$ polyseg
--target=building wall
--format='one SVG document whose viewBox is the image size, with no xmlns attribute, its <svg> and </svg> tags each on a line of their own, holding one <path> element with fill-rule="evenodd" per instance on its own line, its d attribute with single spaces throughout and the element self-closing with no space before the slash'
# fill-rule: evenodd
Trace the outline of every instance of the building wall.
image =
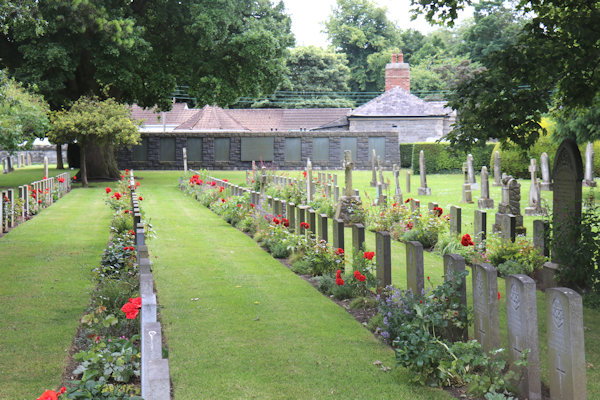
<svg viewBox="0 0 600 400">
<path fill-rule="evenodd" d="M 148 138 L 147 161 L 134 161 L 132 147 L 120 150 L 118 154 L 119 168 L 163 170 L 183 170 L 183 150 L 189 137 L 201 137 L 203 141 L 202 146 L 202 161 L 188 161 L 188 168 L 195 169 L 227 169 L 240 170 L 251 169 L 252 161 L 241 161 L 241 139 L 245 137 L 274 137 L 274 160 L 264 162 L 268 167 L 280 169 L 301 169 L 306 165 L 306 161 L 310 158 L 314 169 L 341 169 L 343 157 L 341 146 L 341 137 L 352 137 L 357 139 L 357 156 L 355 161 L 355 169 L 368 169 L 372 167 L 369 158 L 369 137 L 385 137 L 385 157 L 382 157 L 382 166 L 387 169 L 391 169 L 393 164 L 399 163 L 398 133 L 390 130 L 381 132 L 317 131 L 319 132 L 206 132 L 198 133 L 176 132 L 156 134 L 141 133 L 142 138 Z M 285 162 L 285 138 L 301 138 L 301 161 L 291 162 Z M 326 162 L 313 160 L 313 140 L 316 136 L 329 138 L 329 158 Z M 176 152 L 174 161 L 160 161 L 160 137 L 175 137 Z M 214 154 L 214 142 L 215 138 L 230 138 L 230 161 L 215 161 Z M 255 160 L 257 164 L 261 160 Z"/>
<path fill-rule="evenodd" d="M 44 157 L 48 157 L 49 164 L 56 164 L 57 158 L 56 150 L 56 146 L 52 145 L 36 145 L 30 150 L 16 152 L 13 156 L 13 167 L 17 167 L 17 154 L 30 154 L 32 159 L 32 163 L 36 164 L 43 163 Z M 66 167 L 67 163 L 67 145 L 62 145 L 62 151 L 63 161 Z M 8 152 L 4 150 L 0 150 L 0 160 L 2 160 L 8 156 Z"/>
<path fill-rule="evenodd" d="M 450 118 L 441 117 L 426 117 L 418 118 L 414 117 L 398 118 L 351 118 L 349 130 L 352 132 L 357 131 L 392 130 L 397 131 L 399 143 L 409 143 L 431 141 L 437 140 L 448 132 L 449 122 L 444 123 Z"/>
</svg>

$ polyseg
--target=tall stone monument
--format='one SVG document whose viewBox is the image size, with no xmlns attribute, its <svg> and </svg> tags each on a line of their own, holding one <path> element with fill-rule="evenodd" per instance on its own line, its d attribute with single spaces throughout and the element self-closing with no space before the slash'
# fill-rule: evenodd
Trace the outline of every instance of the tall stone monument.
<svg viewBox="0 0 600 400">
<path fill-rule="evenodd" d="M 588 142 L 586 147 L 585 156 L 585 171 L 584 176 L 583 185 L 589 187 L 595 187 L 598 185 L 594 180 L 594 150 L 592 142 Z"/>
<path fill-rule="evenodd" d="M 426 173 L 426 169 L 425 158 L 423 150 L 421 150 L 419 156 L 419 165 L 421 185 L 418 189 L 418 195 L 431 195 L 431 188 L 427 187 Z"/>
<path fill-rule="evenodd" d="M 183 162 L 184 174 L 186 174 L 187 176 L 188 166 L 187 149 L 184 147 L 182 150 L 183 158 Z"/>
<path fill-rule="evenodd" d="M 370 184 L 371 187 L 376 187 L 377 183 L 376 169 L 376 165 L 377 157 L 375 149 L 372 149 L 371 166 L 372 164 L 372 178 Z"/>
<path fill-rule="evenodd" d="M 529 193 L 529 205 L 525 209 L 525 215 L 530 216 L 546 215 L 546 210 L 543 209 L 541 205 L 541 193 L 537 179 L 537 166 L 536 159 L 531 159 L 530 162 L 529 171 L 531 175 L 531 183 Z"/>
<path fill-rule="evenodd" d="M 494 181 L 493 186 L 502 186 L 501 179 L 501 167 L 500 156 L 498 151 L 495 151 L 494 154 L 493 171 L 494 169 Z"/>
<path fill-rule="evenodd" d="M 543 152 L 540 157 L 540 162 L 542 181 L 539 188 L 543 191 L 552 191 L 552 184 L 550 176 L 549 158 L 547 153 Z"/>
<path fill-rule="evenodd" d="M 345 224 L 350 224 L 362 221 L 353 221 L 353 217 L 362 205 L 362 203 L 359 196 L 354 195 L 352 187 L 352 170 L 354 166 L 352 159 L 352 154 L 350 150 L 346 150 L 344 153 L 343 167 L 345 171 L 345 187 L 343 195 L 339 200 L 334 218 L 343 220 Z"/>
<path fill-rule="evenodd" d="M 403 198 L 402 193 L 399 182 L 399 169 L 398 164 L 394 164 L 393 167 L 393 172 L 395 183 L 395 187 L 394 202 L 401 204 L 403 203 Z"/>
<path fill-rule="evenodd" d="M 44 177 L 47 178 L 48 178 L 48 173 L 49 175 L 48 168 L 48 157 L 44 157 L 43 161 L 44 169 Z"/>
<path fill-rule="evenodd" d="M 463 197 L 462 199 L 462 203 L 466 203 L 470 204 L 473 203 L 472 197 L 471 184 L 469 181 L 468 170 L 468 163 L 464 162 L 463 165 L 462 169 L 464 176 L 464 181 L 462 189 L 462 193 Z"/>
<path fill-rule="evenodd" d="M 582 196 L 583 165 L 580 152 L 575 141 L 571 139 L 565 139 L 558 148 L 554 161 L 553 174 L 554 181 L 553 196 L 553 226 L 561 228 L 553 232 L 554 236 L 551 254 L 552 262 L 559 264 L 567 264 L 572 261 L 569 255 L 570 250 L 577 247 L 580 239 L 579 228 L 581 222 Z"/>
<path fill-rule="evenodd" d="M 467 157 L 468 178 L 468 182 L 471 186 L 471 190 L 478 190 L 479 186 L 476 180 L 476 178 L 474 168 L 474 160 L 472 154 L 468 154 Z"/>
<path fill-rule="evenodd" d="M 311 202 L 313 199 L 313 194 L 314 196 L 313 189 L 312 168 L 312 164 L 310 160 L 311 159 L 307 159 L 307 163 L 306 170 L 307 174 L 306 179 L 306 186 L 307 202 Z"/>
<path fill-rule="evenodd" d="M 494 207 L 494 200 L 489 197 L 489 180 L 487 168 L 486 166 L 482 166 L 481 173 L 481 196 L 478 200 L 478 208 L 483 209 L 490 209 Z"/>
</svg>

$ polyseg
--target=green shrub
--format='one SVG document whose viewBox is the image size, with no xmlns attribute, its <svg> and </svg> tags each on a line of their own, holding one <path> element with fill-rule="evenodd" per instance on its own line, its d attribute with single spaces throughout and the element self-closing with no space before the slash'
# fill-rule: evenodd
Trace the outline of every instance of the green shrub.
<svg viewBox="0 0 600 400">
<path fill-rule="evenodd" d="M 415 143 L 413 147 L 412 162 L 413 174 L 420 174 L 419 160 L 420 150 L 424 150 L 426 170 L 427 174 L 438 173 L 450 173 L 462 171 L 462 165 L 465 161 L 468 153 L 453 151 L 447 143 Z M 481 167 L 487 164 L 490 159 L 494 145 L 492 144 L 487 144 L 483 147 L 472 148 L 471 152 L 474 160 L 474 167 L 475 171 L 479 171 Z"/>
<path fill-rule="evenodd" d="M 521 264 L 521 263 L 515 260 L 509 260 L 497 266 L 498 276 L 502 277 L 515 274 L 528 274 L 531 272 L 529 266 Z"/>
<path fill-rule="evenodd" d="M 408 144 L 403 143 L 399 145 L 400 159 L 401 162 L 400 165 L 401 168 L 410 168 L 412 164 L 413 145 L 412 143 Z"/>
<path fill-rule="evenodd" d="M 362 309 L 373 308 L 377 306 L 377 302 L 374 298 L 370 297 L 357 297 L 352 300 L 349 304 L 349 308 L 352 309 Z"/>
</svg>

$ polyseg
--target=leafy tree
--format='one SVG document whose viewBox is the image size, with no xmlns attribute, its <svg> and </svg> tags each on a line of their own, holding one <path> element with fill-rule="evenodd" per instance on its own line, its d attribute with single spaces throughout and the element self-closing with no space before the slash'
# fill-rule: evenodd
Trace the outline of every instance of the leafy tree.
<svg viewBox="0 0 600 400">
<path fill-rule="evenodd" d="M 326 107 L 353 107 L 353 102 L 342 95 L 341 92 L 347 92 L 349 88 L 350 71 L 345 54 L 332 52 L 313 46 L 299 47 L 292 49 L 290 55 L 286 61 L 287 73 L 283 83 L 279 86 L 278 91 L 289 92 L 302 92 L 302 97 L 295 97 L 291 94 L 276 93 L 265 101 L 254 103 L 252 107 L 272 107 L 295 108 Z"/>
<path fill-rule="evenodd" d="M 10 154 L 20 150 L 31 149 L 34 139 L 38 137 L 44 137 L 49 127 L 48 112 L 49 111 L 47 103 L 38 95 L 32 94 L 13 79 L 8 77 L 6 71 L 0 71 L 0 146 Z"/>
<path fill-rule="evenodd" d="M 510 141 L 524 147 L 530 147 L 539 137 L 541 116 L 554 109 L 559 109 L 566 113 L 573 113 L 592 106 L 600 88 L 600 44 L 598 40 L 597 23 L 600 19 L 600 2 L 584 2 L 573 0 L 520 0 L 516 5 L 516 10 L 522 15 L 533 15 L 523 24 L 514 41 L 499 50 L 481 54 L 481 62 L 487 69 L 460 85 L 450 99 L 449 104 L 459 113 L 459 125 L 448 136 L 448 140 L 454 145 L 467 147 L 475 145 L 483 145 L 488 138 L 497 138 L 503 142 Z M 419 11 L 424 12 L 430 21 L 453 23 L 457 10 L 470 2 L 466 0 L 412 0 Z"/>
<path fill-rule="evenodd" d="M 214 1 L 192 0 L 141 0 L 137 1 L 79 0 L 25 1 L 26 11 L 37 17 L 8 19 L 5 14 L 1 15 L 8 21 L 0 34 L 0 66 L 6 67 L 20 81 L 36 85 L 54 110 L 68 105 L 83 95 L 96 95 L 102 98 L 112 97 L 121 102 L 169 109 L 176 84 L 188 84 L 192 95 L 202 104 L 217 104 L 223 106 L 233 103 L 241 95 L 256 96 L 274 91 L 284 74 L 284 62 L 288 47 L 293 44 L 289 17 L 285 15 L 282 2 L 273 6 L 269 0 L 222 0 Z M 91 176 L 115 176 L 103 164 L 88 165 Z M 14 9 L 24 15 L 23 8 L 10 6 L 20 3 L 3 0 L 0 4 L 0 13 Z"/>
<path fill-rule="evenodd" d="M 377 53 L 384 53 L 388 61 L 392 48 L 397 47 L 400 42 L 400 34 L 398 29 L 386 16 L 386 9 L 378 7 L 370 0 L 337 0 L 337 5 L 325 24 L 329 39 L 336 50 L 346 54 L 351 72 L 350 86 L 352 91 L 373 91 L 382 90 L 384 86 L 384 69 L 376 62 L 382 58 L 372 56 Z"/>
<path fill-rule="evenodd" d="M 55 111 L 52 118 L 52 126 L 48 136 L 51 141 L 55 143 L 76 141 L 80 145 L 81 168 L 80 173 L 83 186 L 87 188 L 88 180 L 86 158 L 95 158 L 106 164 L 106 169 L 117 168 L 114 158 L 115 149 L 124 146 L 137 144 L 140 136 L 138 123 L 131 120 L 131 111 L 129 107 L 118 103 L 113 99 L 101 100 L 84 96 L 74 103 L 68 111 L 64 110 Z M 119 173 L 118 169 L 112 173 Z"/>
</svg>

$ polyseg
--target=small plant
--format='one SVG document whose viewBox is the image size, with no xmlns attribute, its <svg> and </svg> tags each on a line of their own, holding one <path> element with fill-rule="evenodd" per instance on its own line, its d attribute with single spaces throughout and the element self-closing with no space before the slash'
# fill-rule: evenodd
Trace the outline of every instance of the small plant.
<svg viewBox="0 0 600 400">
<path fill-rule="evenodd" d="M 81 363 L 73 372 L 74 375 L 82 375 L 81 380 L 82 382 L 102 377 L 108 380 L 126 383 L 134 376 L 140 377 L 140 353 L 137 343 L 140 339 L 138 334 L 129 339 L 124 337 L 112 339 L 110 338 L 99 338 L 96 342 L 89 350 L 79 352 L 73 356 L 74 360 Z"/>
</svg>

